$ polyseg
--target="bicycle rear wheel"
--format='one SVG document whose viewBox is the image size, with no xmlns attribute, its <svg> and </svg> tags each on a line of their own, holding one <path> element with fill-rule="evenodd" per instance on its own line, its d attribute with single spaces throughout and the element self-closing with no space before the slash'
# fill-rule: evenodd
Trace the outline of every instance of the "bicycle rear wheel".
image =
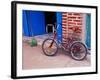
<svg viewBox="0 0 100 80">
<path fill-rule="evenodd" d="M 80 61 L 86 58 L 87 54 L 87 49 L 85 45 L 81 42 L 76 42 L 72 43 L 72 44 L 70 48 L 70 53 L 72 58 L 76 60 Z"/>
<path fill-rule="evenodd" d="M 56 55 L 56 54 L 58 50 L 57 44 L 53 39 L 47 38 L 49 39 L 44 40 L 42 45 L 42 49 L 45 55 L 49 56 L 53 56 Z"/>
</svg>

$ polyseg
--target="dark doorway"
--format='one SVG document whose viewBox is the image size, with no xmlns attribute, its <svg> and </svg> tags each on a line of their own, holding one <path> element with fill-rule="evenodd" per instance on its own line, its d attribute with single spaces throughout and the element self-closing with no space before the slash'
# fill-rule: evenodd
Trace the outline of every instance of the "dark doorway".
<svg viewBox="0 0 100 80">
<path fill-rule="evenodd" d="M 56 12 L 45 12 L 45 21 L 46 25 L 51 24 L 57 23 L 56 22 Z M 51 26 L 45 26 L 47 27 L 47 31 L 45 32 L 49 33 L 52 33 L 53 31 L 53 27 Z"/>
</svg>

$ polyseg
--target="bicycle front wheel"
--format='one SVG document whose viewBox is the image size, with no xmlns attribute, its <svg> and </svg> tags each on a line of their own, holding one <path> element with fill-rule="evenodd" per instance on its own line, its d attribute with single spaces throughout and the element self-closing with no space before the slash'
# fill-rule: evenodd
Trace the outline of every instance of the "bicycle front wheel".
<svg viewBox="0 0 100 80">
<path fill-rule="evenodd" d="M 45 55 L 49 56 L 53 56 L 56 55 L 56 54 L 58 50 L 57 44 L 53 39 L 47 38 L 49 39 L 44 40 L 42 45 L 42 49 Z"/>
<path fill-rule="evenodd" d="M 86 58 L 87 54 L 87 49 L 85 45 L 81 42 L 75 42 L 71 45 L 70 49 L 70 53 L 72 58 L 76 60 L 80 61 Z"/>
</svg>

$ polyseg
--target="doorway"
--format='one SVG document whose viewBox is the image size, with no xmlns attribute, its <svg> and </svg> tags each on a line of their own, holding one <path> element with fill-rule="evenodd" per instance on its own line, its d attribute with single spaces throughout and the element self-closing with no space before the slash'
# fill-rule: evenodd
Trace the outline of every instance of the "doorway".
<svg viewBox="0 0 100 80">
<path fill-rule="evenodd" d="M 46 33 L 51 33 L 55 30 L 54 29 L 53 25 L 49 25 L 47 24 L 52 24 L 56 23 L 56 12 L 45 12 L 45 19 L 46 29 Z M 48 25 L 48 26 L 47 27 L 47 25 Z"/>
</svg>

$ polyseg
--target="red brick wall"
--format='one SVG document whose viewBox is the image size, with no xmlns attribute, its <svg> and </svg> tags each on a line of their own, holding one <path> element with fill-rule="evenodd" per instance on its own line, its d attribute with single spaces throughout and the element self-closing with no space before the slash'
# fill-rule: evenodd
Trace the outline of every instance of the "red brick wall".
<svg viewBox="0 0 100 80">
<path fill-rule="evenodd" d="M 82 29 L 83 21 L 83 15 L 80 13 L 67 12 L 63 12 L 62 15 L 62 39 L 65 43 L 67 36 L 68 38 L 68 33 L 74 33 L 72 32 L 76 30 L 74 29 L 77 29 L 81 37 L 82 33 Z"/>
</svg>

